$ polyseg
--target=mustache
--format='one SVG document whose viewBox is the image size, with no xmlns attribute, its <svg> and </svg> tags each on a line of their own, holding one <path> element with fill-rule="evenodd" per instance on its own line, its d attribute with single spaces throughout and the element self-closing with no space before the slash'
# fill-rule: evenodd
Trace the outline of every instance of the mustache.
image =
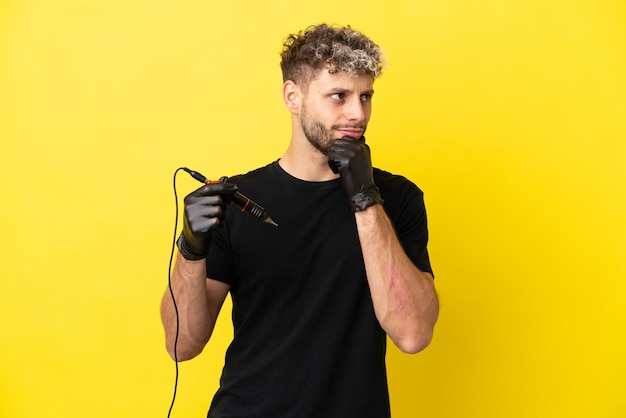
<svg viewBox="0 0 626 418">
<path fill-rule="evenodd" d="M 356 125 L 335 125 L 331 126 L 331 129 L 336 129 L 334 130 L 343 129 L 356 129 L 365 130 L 365 129 L 367 125 L 363 124 L 360 124 Z"/>
</svg>

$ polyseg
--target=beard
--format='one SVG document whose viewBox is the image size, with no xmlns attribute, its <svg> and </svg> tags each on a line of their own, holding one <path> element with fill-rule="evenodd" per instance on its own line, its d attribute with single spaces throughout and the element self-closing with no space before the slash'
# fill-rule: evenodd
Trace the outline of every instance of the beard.
<svg viewBox="0 0 626 418">
<path fill-rule="evenodd" d="M 327 129 L 322 123 L 314 119 L 307 111 L 305 106 L 303 104 L 301 111 L 300 122 L 304 133 L 310 144 L 324 155 L 328 156 L 331 143 L 334 138 L 332 137 L 331 130 Z"/>
<path fill-rule="evenodd" d="M 312 117 L 308 112 L 304 104 L 301 109 L 300 122 L 303 132 L 311 145 L 324 155 L 328 156 L 330 151 L 330 147 L 333 141 L 340 138 L 334 138 L 332 132 L 339 129 L 348 127 L 352 128 L 357 127 L 363 130 L 363 134 L 366 129 L 366 125 L 333 125 L 329 128 L 325 127 L 322 123 Z"/>
</svg>

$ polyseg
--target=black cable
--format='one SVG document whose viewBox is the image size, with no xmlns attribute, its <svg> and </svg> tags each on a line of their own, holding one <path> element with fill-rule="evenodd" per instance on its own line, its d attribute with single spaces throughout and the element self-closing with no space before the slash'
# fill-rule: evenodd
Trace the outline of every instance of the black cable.
<svg viewBox="0 0 626 418">
<path fill-rule="evenodd" d="M 195 179 L 203 183 L 209 184 L 205 176 L 197 172 L 184 167 L 180 167 L 174 171 L 173 180 L 173 187 L 175 203 L 175 214 L 174 229 L 168 271 L 168 286 L 174 308 L 176 320 L 176 328 L 174 344 L 175 378 L 173 394 L 167 417 L 170 418 L 176 398 L 179 376 L 179 363 L 177 353 L 177 348 L 179 336 L 180 321 L 179 312 L 175 299 L 171 281 L 171 275 L 177 235 L 179 212 L 178 196 L 177 192 L 176 181 L 177 173 L 182 170 L 187 172 Z M 237 191 L 228 203 L 235 207 L 242 212 L 253 217 L 257 220 L 278 226 L 269 216 L 263 207 L 254 202 Z"/>
<path fill-rule="evenodd" d="M 173 407 L 175 402 L 177 391 L 179 376 L 179 368 L 177 352 L 177 348 L 179 333 L 179 314 L 177 305 L 175 299 L 171 281 L 171 274 L 173 261 L 174 251 L 176 243 L 176 239 L 178 223 L 179 211 L 178 198 L 176 184 L 176 178 L 177 174 L 180 170 L 184 170 L 183 168 L 179 168 L 174 172 L 173 179 L 173 186 L 175 202 L 175 214 L 174 231 L 169 262 L 168 275 L 168 286 L 176 316 L 176 330 L 174 344 L 175 378 L 173 394 L 167 417 L 170 418 Z"/>
</svg>

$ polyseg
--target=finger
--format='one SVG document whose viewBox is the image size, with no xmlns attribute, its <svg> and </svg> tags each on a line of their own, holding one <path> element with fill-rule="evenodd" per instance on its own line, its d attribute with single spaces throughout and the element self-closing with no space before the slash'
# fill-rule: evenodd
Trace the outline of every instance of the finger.
<svg viewBox="0 0 626 418">
<path fill-rule="evenodd" d="M 218 194 L 202 195 L 204 194 L 196 194 L 195 192 L 185 197 L 184 201 L 184 205 L 186 208 L 202 206 L 203 205 L 211 205 L 216 206 L 223 205 L 223 201 L 222 197 Z"/>
<path fill-rule="evenodd" d="M 336 153 L 341 153 L 352 148 L 356 143 L 354 140 L 350 139 L 337 139 L 332 142 L 330 147 L 330 151 Z"/>
<path fill-rule="evenodd" d="M 331 147 L 330 152 L 334 155 L 338 155 L 350 158 L 360 153 L 367 148 L 367 145 L 363 143 L 354 141 L 347 141 L 337 140 L 342 142 L 334 143 Z"/>
<path fill-rule="evenodd" d="M 200 187 L 191 193 L 185 198 L 185 202 L 192 201 L 202 197 L 215 196 L 222 194 L 231 194 L 237 191 L 237 185 L 230 183 L 210 183 Z"/>
<path fill-rule="evenodd" d="M 198 220 L 190 224 L 190 228 L 193 234 L 204 233 L 219 228 L 222 224 L 222 219 L 218 217 L 206 217 Z"/>
<path fill-rule="evenodd" d="M 238 191 L 238 188 L 236 184 L 227 182 L 229 181 L 227 176 L 223 176 L 219 178 L 219 183 L 223 185 L 223 189 L 222 194 L 232 194 Z"/>
<path fill-rule="evenodd" d="M 190 224 L 203 224 L 208 219 L 214 218 L 223 219 L 224 215 L 224 210 L 222 206 L 218 205 L 197 204 L 185 208 L 185 214 L 187 219 Z"/>
</svg>

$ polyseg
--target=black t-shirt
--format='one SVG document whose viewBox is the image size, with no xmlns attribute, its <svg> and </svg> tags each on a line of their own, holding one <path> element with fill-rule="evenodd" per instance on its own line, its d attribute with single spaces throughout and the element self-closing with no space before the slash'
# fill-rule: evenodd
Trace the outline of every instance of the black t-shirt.
<svg viewBox="0 0 626 418">
<path fill-rule="evenodd" d="M 214 398 L 208 416 L 213 418 L 277 418 L 390 417 L 385 362 L 386 336 L 375 317 L 355 222 L 339 179 L 322 182 L 307 182 L 291 177 L 275 162 L 263 168 L 230 179 L 242 193 L 266 208 L 278 227 L 257 221 L 228 207 L 225 226 L 215 233 L 207 259 L 207 277 L 231 284 L 234 338 L 227 351 L 219 389 Z M 404 178 L 374 168 L 374 178 L 384 200 L 384 206 L 408 255 L 422 271 L 432 272 L 426 247 L 428 237 L 422 191 Z"/>
</svg>

